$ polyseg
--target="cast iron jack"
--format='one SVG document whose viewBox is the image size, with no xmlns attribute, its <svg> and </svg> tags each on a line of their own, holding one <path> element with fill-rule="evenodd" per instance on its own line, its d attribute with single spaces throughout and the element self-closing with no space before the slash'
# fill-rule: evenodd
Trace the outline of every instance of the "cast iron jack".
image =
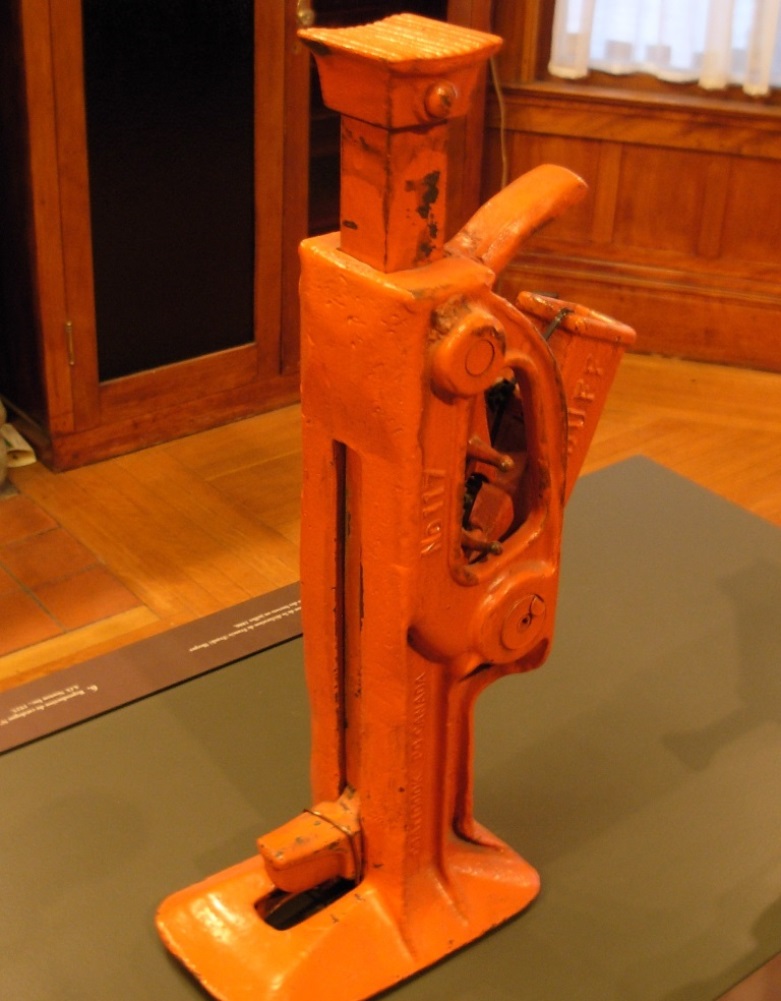
<svg viewBox="0 0 781 1001">
<path fill-rule="evenodd" d="M 342 115 L 341 231 L 302 244 L 302 399 L 304 430 L 302 572 L 305 666 L 312 710 L 312 808 L 258 841 L 258 855 L 165 900 L 157 919 L 162 938 L 213 995 L 225 1001 L 357 1001 L 392 986 L 520 912 L 538 894 L 539 878 L 531 866 L 474 820 L 472 809 L 472 714 L 479 692 L 505 674 L 537 668 L 548 654 L 554 627 L 563 508 L 577 475 L 630 329 L 577 305 L 526 293 L 513 305 L 492 291 L 497 275 L 529 235 L 583 197 L 585 184 L 561 166 L 542 166 L 521 177 L 488 202 L 452 240 L 444 242 L 448 120 L 465 114 L 484 63 L 501 45 L 497 37 L 406 14 L 361 27 L 300 32 L 316 56 L 325 102 Z"/>
</svg>

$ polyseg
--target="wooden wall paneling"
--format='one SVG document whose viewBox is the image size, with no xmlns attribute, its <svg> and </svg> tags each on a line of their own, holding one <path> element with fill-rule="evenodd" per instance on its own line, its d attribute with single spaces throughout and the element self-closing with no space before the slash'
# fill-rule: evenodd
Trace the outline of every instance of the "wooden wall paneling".
<svg viewBox="0 0 781 1001">
<path fill-rule="evenodd" d="M 673 281 L 663 282 L 619 265 L 612 268 L 583 265 L 582 261 L 553 254 L 530 254 L 505 272 L 500 287 L 501 293 L 512 300 L 521 289 L 547 291 L 617 317 L 635 327 L 638 333 L 637 351 L 676 357 L 684 356 L 704 361 L 778 371 L 779 307 L 777 298 L 726 294 L 714 287 L 697 289 Z M 725 344 L 725 330 L 730 336 Z"/>
<path fill-rule="evenodd" d="M 660 146 L 775 159 L 781 158 L 781 131 L 778 126 L 781 109 L 774 106 L 733 104 L 709 98 L 675 100 L 669 96 L 629 91 L 618 91 L 566 82 L 544 83 L 508 86 L 505 80 L 506 124 L 510 131 L 618 141 L 648 146 Z M 496 128 L 500 123 L 494 106 L 489 116 L 489 127 Z"/>
<path fill-rule="evenodd" d="M 723 290 L 718 283 L 697 286 L 682 280 L 680 275 L 667 275 L 665 279 L 652 269 L 566 257 L 555 253 L 526 253 L 504 273 L 501 292 L 511 299 L 522 289 L 549 291 L 563 298 L 582 303 L 633 325 L 638 332 L 637 351 L 725 364 L 735 364 L 780 372 L 779 296 Z"/>
<path fill-rule="evenodd" d="M 708 158 L 706 154 L 625 144 L 621 174 L 619 181 L 613 241 L 630 259 L 663 262 L 665 258 L 682 255 L 695 256 L 703 206 L 701 194 L 704 189 Z"/>
<path fill-rule="evenodd" d="M 750 267 L 759 269 L 772 281 L 778 282 L 781 271 L 781 166 L 781 161 L 765 159 L 742 158 L 738 169 L 733 169 L 729 184 L 729 193 L 724 210 L 723 245 L 722 256 Z"/>
<path fill-rule="evenodd" d="M 696 253 L 699 258 L 715 260 L 722 256 L 725 214 L 731 187 L 732 157 L 709 157 L 706 169 L 705 184 L 702 195 L 703 201 L 699 232 L 697 238 Z"/>
<path fill-rule="evenodd" d="M 776 332 L 781 311 L 777 235 L 781 230 L 781 202 L 775 194 L 781 185 L 778 109 L 725 107 L 723 103 L 676 104 L 667 97 L 619 97 L 572 86 L 542 84 L 511 88 L 505 93 L 511 177 L 542 162 L 559 162 L 583 175 L 592 189 L 586 203 L 534 236 L 508 270 L 503 287 L 552 289 L 636 324 L 639 350 L 781 370 L 781 343 Z M 489 103 L 485 196 L 493 193 L 500 170 L 498 109 Z M 656 310 L 666 317 L 655 321 Z"/>
<path fill-rule="evenodd" d="M 593 209 L 591 238 L 594 243 L 607 246 L 613 242 L 618 208 L 618 195 L 623 167 L 623 147 L 617 143 L 604 141 L 599 144 L 599 159 L 596 177 L 590 196 Z"/>
</svg>

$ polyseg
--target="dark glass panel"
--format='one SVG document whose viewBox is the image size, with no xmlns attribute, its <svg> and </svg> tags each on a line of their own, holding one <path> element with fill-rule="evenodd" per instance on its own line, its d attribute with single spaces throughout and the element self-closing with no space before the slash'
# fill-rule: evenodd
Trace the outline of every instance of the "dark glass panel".
<svg viewBox="0 0 781 1001">
<path fill-rule="evenodd" d="M 47 410 L 44 390 L 39 317 L 33 263 L 35 250 L 33 244 L 32 194 L 29 183 L 28 110 L 26 106 L 20 18 L 20 4 L 0 4 L 0 393 L 11 405 L 42 425 L 47 423 Z"/>
<path fill-rule="evenodd" d="M 249 342 L 253 339 L 254 205 L 253 122 L 253 4 L 247 0 L 83 0 L 84 60 L 99 366 L 102 381 Z"/>
</svg>

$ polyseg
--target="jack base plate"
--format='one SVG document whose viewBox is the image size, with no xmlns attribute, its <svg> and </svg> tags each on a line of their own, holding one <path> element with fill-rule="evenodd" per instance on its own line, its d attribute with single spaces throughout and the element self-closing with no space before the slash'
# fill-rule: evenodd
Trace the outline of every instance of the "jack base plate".
<svg viewBox="0 0 781 1001">
<path fill-rule="evenodd" d="M 461 842 L 447 845 L 444 866 L 420 870 L 405 884 L 402 908 L 391 906 L 399 897 L 385 875 L 369 876 L 323 907 L 290 926 L 279 928 L 263 917 L 269 901 L 280 897 L 259 855 L 166 898 L 158 911 L 157 926 L 164 943 L 218 1001 L 362 1001 L 395 985 L 478 938 L 522 911 L 540 892 L 537 872 L 504 844 L 494 839 L 490 846 Z"/>
</svg>

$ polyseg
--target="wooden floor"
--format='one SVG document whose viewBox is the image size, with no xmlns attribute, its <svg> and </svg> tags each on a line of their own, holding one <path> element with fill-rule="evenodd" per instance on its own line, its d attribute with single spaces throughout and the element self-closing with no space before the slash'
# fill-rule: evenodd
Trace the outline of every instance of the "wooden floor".
<svg viewBox="0 0 781 1001">
<path fill-rule="evenodd" d="M 54 475 L 39 464 L 11 471 L 12 482 L 46 526 L 73 540 L 94 562 L 87 568 L 130 596 L 119 610 L 109 605 L 66 622 L 58 620 L 55 635 L 0 656 L 0 690 L 228 607 L 298 579 L 300 444 L 298 407 L 292 407 L 74 471 Z M 622 364 L 585 467 L 584 473 L 634 455 L 643 454 L 781 526 L 781 375 L 630 355 Z"/>
</svg>

